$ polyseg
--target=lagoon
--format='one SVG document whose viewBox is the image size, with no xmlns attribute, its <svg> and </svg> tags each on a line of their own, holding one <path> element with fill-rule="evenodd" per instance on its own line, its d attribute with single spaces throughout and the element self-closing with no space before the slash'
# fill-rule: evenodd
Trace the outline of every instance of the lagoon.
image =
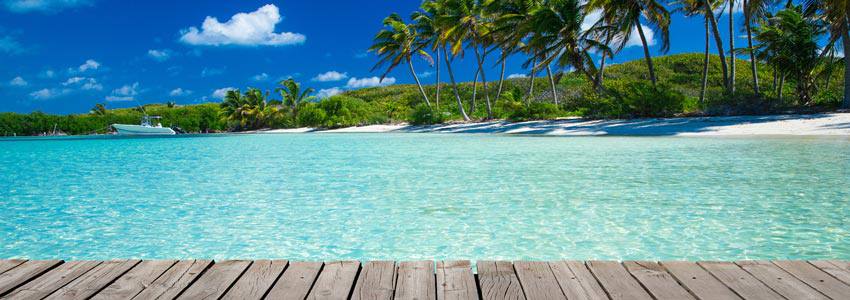
<svg viewBox="0 0 850 300">
<path fill-rule="evenodd" d="M 850 259 L 850 137 L 721 137 L 707 138 L 667 137 L 554 137 L 494 135 L 381 133 L 377 134 L 304 134 L 181 136 L 172 138 L 13 138 L 0 140 L 0 257 L 83 259 L 146 258 L 283 258 L 297 260 L 532 259 L 536 260 L 573 259 L 727 260 L 748 259 Z"/>
</svg>

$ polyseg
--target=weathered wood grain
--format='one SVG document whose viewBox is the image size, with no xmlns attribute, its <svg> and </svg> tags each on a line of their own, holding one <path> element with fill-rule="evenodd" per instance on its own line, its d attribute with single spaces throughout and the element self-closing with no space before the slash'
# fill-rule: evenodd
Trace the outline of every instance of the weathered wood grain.
<svg viewBox="0 0 850 300">
<path fill-rule="evenodd" d="M 222 299 L 261 299 L 270 289 L 273 284 L 280 276 L 288 264 L 287 260 L 258 260 L 253 262 L 249 268 L 245 272 L 229 290 Z"/>
<path fill-rule="evenodd" d="M 395 289 L 396 271 L 396 267 L 394 261 L 372 261 L 364 264 L 362 269 L 358 277 L 351 299 L 356 300 L 389 300 L 393 297 Z"/>
<path fill-rule="evenodd" d="M 850 262 L 840 261 L 809 261 L 814 265 L 823 271 L 831 275 L 846 284 L 850 285 Z"/>
<path fill-rule="evenodd" d="M 735 263 L 779 294 L 788 299 L 803 299 L 824 300 L 829 299 L 782 269 L 768 261 L 740 261 Z"/>
<path fill-rule="evenodd" d="M 19 265 L 23 264 L 26 260 L 16 259 L 13 259 L 9 260 L 0 260 L 0 274 L 2 274 L 7 271 L 18 266 Z"/>
<path fill-rule="evenodd" d="M 140 262 L 139 260 L 121 260 L 117 261 L 107 261 L 100 264 L 91 270 L 58 290 L 46 298 L 51 300 L 68 299 L 88 299 L 106 287 L 118 278 L 127 272 Z"/>
<path fill-rule="evenodd" d="M 42 299 L 52 293 L 91 270 L 103 262 L 98 261 L 75 261 L 62 264 L 43 275 L 36 278 L 2 297 L 2 299 Z"/>
<path fill-rule="evenodd" d="M 178 299 L 217 299 L 223 295 L 250 265 L 252 261 L 236 260 L 229 260 L 215 263 L 179 296 Z"/>
<path fill-rule="evenodd" d="M 700 299 L 709 300 L 737 300 L 742 299 L 700 266 L 693 262 L 679 261 L 665 261 L 660 263 L 680 284 Z"/>
<path fill-rule="evenodd" d="M 63 262 L 59 260 L 49 260 L 47 261 L 26 261 L 14 268 L 0 274 L 0 295 L 3 295 L 22 285 L 36 277 L 41 275 Z"/>
<path fill-rule="evenodd" d="M 156 260 L 154 261 L 141 261 L 138 265 L 97 294 L 91 299 L 131 299 L 148 286 L 177 262 L 174 260 Z"/>
<path fill-rule="evenodd" d="M 478 300 L 478 289 L 471 268 L 471 262 L 464 260 L 458 261 L 438 261 L 436 268 L 437 300 Z"/>
<path fill-rule="evenodd" d="M 531 300 L 544 299 L 567 299 L 560 287 L 552 271 L 547 262 L 515 261 L 514 267 L 524 292 L 527 299 Z"/>
<path fill-rule="evenodd" d="M 309 294 L 308 299 L 324 300 L 347 299 L 354 287 L 355 279 L 360 268 L 360 263 L 356 261 L 339 261 L 337 262 L 325 262 L 324 266 L 312 289 Z"/>
<path fill-rule="evenodd" d="M 774 299 L 784 299 L 770 288 L 741 268 L 733 263 L 729 262 L 702 262 L 697 263 L 714 276 L 725 285 L 745 299 L 765 299 L 769 300 Z"/>
<path fill-rule="evenodd" d="M 823 294 L 833 299 L 850 299 L 850 286 L 842 282 L 805 261 L 774 261 L 773 263 Z"/>
<path fill-rule="evenodd" d="M 549 263 L 550 267 L 567 299 L 582 299 L 595 300 L 608 299 L 604 290 L 599 284 L 583 262 L 575 261 L 560 261 Z"/>
<path fill-rule="evenodd" d="M 306 298 L 321 269 L 323 264 L 320 262 L 291 262 L 280 278 L 269 291 L 267 299 L 284 300 L 297 299 L 302 300 Z"/>
<path fill-rule="evenodd" d="M 508 261 L 478 261 L 476 264 L 478 272 L 478 276 L 480 288 L 480 293 L 483 300 L 525 300 L 521 285 L 513 267 L 513 263 Z"/>
<path fill-rule="evenodd" d="M 199 277 L 213 262 L 209 260 L 187 260 L 178 262 L 155 280 L 137 295 L 132 299 L 174 299 Z"/>
<path fill-rule="evenodd" d="M 655 299 L 659 300 L 696 299 L 676 281 L 674 277 L 667 272 L 666 269 L 656 262 L 646 261 L 628 261 L 623 263 L 626 268 L 644 287 Z"/>
<path fill-rule="evenodd" d="M 432 300 L 436 299 L 436 285 L 435 280 L 434 265 L 432 261 L 418 261 L 414 262 L 403 262 L 399 263 L 397 274 L 398 274 L 395 293 L 395 299 L 402 300 Z"/>
<path fill-rule="evenodd" d="M 607 261 L 588 261 L 587 266 L 596 277 L 611 299 L 642 299 L 651 300 L 651 297 L 620 263 Z"/>
</svg>

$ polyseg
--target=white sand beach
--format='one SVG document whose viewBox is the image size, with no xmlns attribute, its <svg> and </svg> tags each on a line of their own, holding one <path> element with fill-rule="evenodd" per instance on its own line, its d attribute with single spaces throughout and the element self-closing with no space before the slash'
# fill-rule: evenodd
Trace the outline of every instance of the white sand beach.
<svg viewBox="0 0 850 300">
<path fill-rule="evenodd" d="M 592 120 L 577 118 L 542 121 L 520 122 L 516 123 L 501 121 L 450 124 L 428 126 L 394 125 L 376 125 L 326 130 L 318 130 L 311 128 L 284 129 L 263 131 L 260 133 L 372 133 L 391 132 L 414 133 L 454 133 L 527 134 L 561 136 L 601 136 L 608 135 L 631 136 L 737 136 L 760 135 L 805 135 L 850 136 L 850 113 L 829 113 L 825 114 L 752 116 L 712 117 L 632 119 Z"/>
</svg>

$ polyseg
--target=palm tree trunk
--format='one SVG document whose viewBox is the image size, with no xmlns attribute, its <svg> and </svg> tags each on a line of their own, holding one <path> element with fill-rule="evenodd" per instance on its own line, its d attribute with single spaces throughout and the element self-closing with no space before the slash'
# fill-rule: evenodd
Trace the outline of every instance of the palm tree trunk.
<svg viewBox="0 0 850 300">
<path fill-rule="evenodd" d="M 850 57 L 847 53 L 844 56 L 845 67 L 844 72 L 844 93 L 843 97 L 842 108 L 850 109 Z M 845 29 L 842 34 L 843 49 L 850 49 L 850 36 L 845 26 Z"/>
<path fill-rule="evenodd" d="M 506 66 L 506 58 L 503 58 L 501 64 L 501 68 L 500 75 L 497 92 L 495 100 L 498 101 L 500 98 L 503 88 L 503 84 L 505 76 Z"/>
<path fill-rule="evenodd" d="M 449 57 L 448 53 L 443 46 L 443 58 L 447 68 L 449 75 L 451 84 L 452 83 L 454 94 L 455 95 L 459 111 L 465 122 L 470 120 L 470 119 L 465 110 L 461 99 L 459 94 L 459 90 L 451 66 L 451 62 L 449 61 Z"/>
<path fill-rule="evenodd" d="M 728 68 L 722 43 L 722 38 L 720 35 L 716 19 L 713 12 L 711 7 L 709 1 L 703 1 L 704 5 L 703 5 L 705 12 L 704 12 L 706 16 L 709 20 L 711 25 L 716 44 L 719 57 L 721 63 L 721 67 L 723 75 L 724 86 L 728 89 L 729 85 L 728 74 Z"/>
<path fill-rule="evenodd" d="M 536 73 L 536 60 L 532 60 L 532 68 L 530 72 L 529 80 L 530 84 L 527 103 L 530 104 L 531 101 L 534 95 L 534 80 Z"/>
<path fill-rule="evenodd" d="M 710 53 L 710 42 L 709 21 L 704 19 L 705 27 L 705 42 L 704 61 L 702 79 L 702 84 L 701 88 L 699 101 L 701 106 L 705 104 L 705 99 L 707 87 L 710 58 L 709 51 Z"/>
<path fill-rule="evenodd" d="M 556 87 L 553 76 L 552 77 L 551 66 L 547 64 L 547 68 L 546 70 L 548 78 L 550 82 L 551 89 L 554 102 L 556 106 L 559 106 L 559 101 L 557 93 Z"/>
<path fill-rule="evenodd" d="M 603 52 L 601 59 L 600 66 L 595 83 L 597 90 L 600 90 L 602 86 L 604 78 L 604 73 L 606 62 L 607 55 Z M 606 30 L 606 35 L 605 46 L 609 46 L 610 42 L 613 37 L 612 30 Z"/>
<path fill-rule="evenodd" d="M 780 77 L 779 81 L 778 94 L 778 98 L 780 101 L 780 103 L 783 99 L 783 92 L 784 86 L 785 76 L 786 75 L 782 74 L 778 76 Z"/>
<path fill-rule="evenodd" d="M 752 30 L 751 21 L 750 10 L 748 6 L 748 0 L 743 0 L 745 23 L 746 28 L 749 52 L 750 52 L 750 62 L 752 74 L 753 86 L 754 92 L 757 97 L 760 95 L 760 89 L 758 75 L 757 63 L 753 47 L 752 38 Z"/>
<path fill-rule="evenodd" d="M 473 84 L 473 89 L 471 101 L 470 114 L 474 113 L 475 109 L 476 109 L 477 91 L 477 86 L 479 75 L 480 70 L 478 69 L 477 69 L 474 77 Z"/>
<path fill-rule="evenodd" d="M 646 38 L 640 22 L 640 16 L 635 20 L 635 24 L 643 45 L 645 57 L 649 72 L 649 75 L 653 86 L 657 84 L 657 79 L 655 73 L 654 67 Z"/>
<path fill-rule="evenodd" d="M 439 109 L 440 103 L 441 91 L 440 70 L 440 51 L 438 50 L 437 49 L 436 54 L 437 58 L 435 62 L 436 71 L 436 93 L 435 100 L 436 108 Z"/>
<path fill-rule="evenodd" d="M 483 66 L 486 54 L 486 51 L 483 57 L 481 54 L 480 55 L 479 46 L 475 46 L 476 57 L 478 64 L 478 68 L 481 75 L 483 86 L 483 92 L 485 96 L 486 108 L 488 117 L 486 118 L 489 120 L 493 118 L 492 112 L 492 108 L 490 99 L 489 94 L 487 90 L 487 82 L 485 72 Z"/>
<path fill-rule="evenodd" d="M 735 93 L 736 66 L 736 62 L 734 48 L 735 31 L 734 28 L 734 15 L 733 11 L 734 7 L 734 0 L 729 0 L 728 6 L 729 16 L 729 37 L 730 45 L 729 43 L 730 59 L 730 74 L 729 80 L 730 82 L 729 87 L 731 94 Z"/>
<path fill-rule="evenodd" d="M 774 63 L 772 67 L 773 68 L 773 72 L 772 73 L 773 77 L 772 88 L 773 92 L 777 92 L 778 90 L 778 82 L 777 84 L 778 78 L 778 74 L 777 65 Z"/>
<path fill-rule="evenodd" d="M 408 58 L 407 61 L 409 68 L 410 71 L 413 77 L 414 78 L 419 90 L 425 101 L 426 105 L 430 108 L 431 108 L 431 104 L 428 98 L 414 69 L 412 62 L 412 60 Z"/>
<path fill-rule="evenodd" d="M 832 64 L 834 63 L 835 59 L 835 52 L 834 50 L 830 50 L 830 57 L 829 59 L 830 65 L 827 71 L 827 76 L 825 81 L 825 85 L 824 89 L 829 89 L 831 80 L 833 73 L 833 69 Z"/>
</svg>

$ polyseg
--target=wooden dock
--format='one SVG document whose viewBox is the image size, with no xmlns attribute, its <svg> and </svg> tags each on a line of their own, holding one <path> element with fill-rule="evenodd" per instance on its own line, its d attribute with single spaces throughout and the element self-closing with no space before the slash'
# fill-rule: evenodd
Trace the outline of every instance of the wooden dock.
<svg viewBox="0 0 850 300">
<path fill-rule="evenodd" d="M 58 261 L 0 260 L 0 299 L 421 299 L 530 299 L 850 299 L 850 261 L 761 261 L 713 262 L 577 261 L 532 262 L 478 261 L 475 273 L 469 261 L 431 261 L 399 262 L 387 261 L 291 262 L 284 260 L 232 260 L 215 262 L 207 260 L 180 260 Z"/>
</svg>

